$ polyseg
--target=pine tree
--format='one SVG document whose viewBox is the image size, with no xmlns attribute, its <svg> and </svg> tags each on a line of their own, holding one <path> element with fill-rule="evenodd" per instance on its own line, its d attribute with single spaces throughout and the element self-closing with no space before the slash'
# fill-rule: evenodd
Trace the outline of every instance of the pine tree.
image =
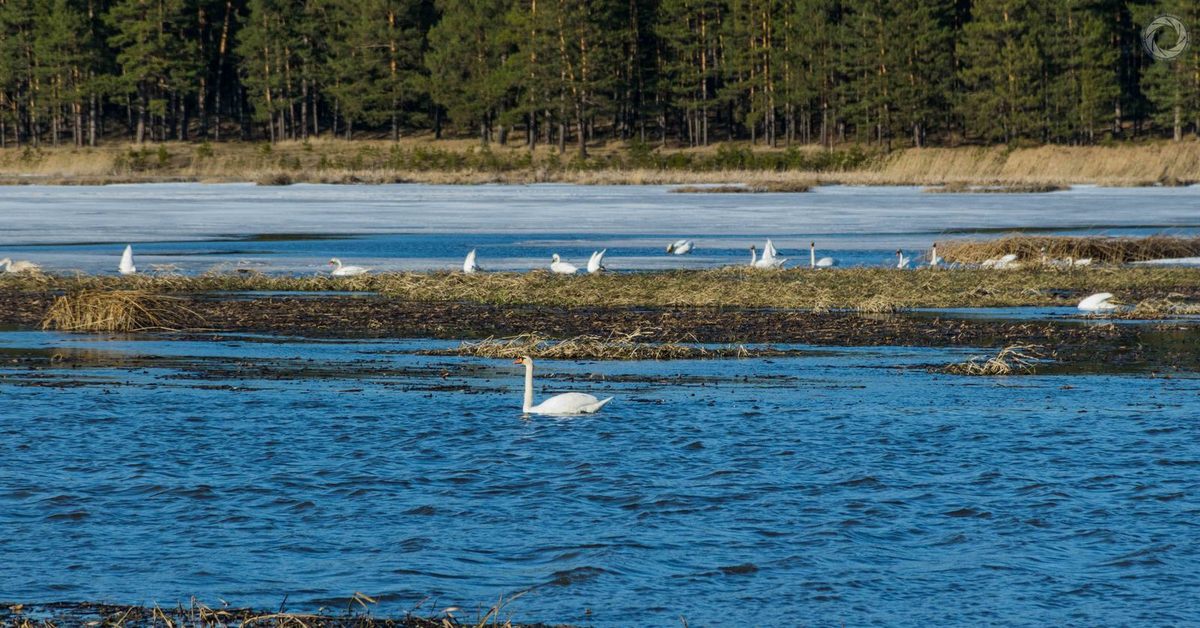
<svg viewBox="0 0 1200 628">
<path fill-rule="evenodd" d="M 194 77 L 197 70 L 196 41 L 184 35 L 188 18 L 183 0 L 117 0 L 107 15 L 107 23 L 114 31 L 108 42 L 118 49 L 116 60 L 121 69 L 118 87 L 134 98 L 137 113 L 135 139 L 139 143 L 145 142 L 150 117 L 155 116 L 165 128 L 165 119 L 170 111 L 171 99 L 193 94 L 195 90 Z M 160 131 L 159 138 L 165 140 L 165 131 Z"/>
<path fill-rule="evenodd" d="M 963 67 L 960 74 L 966 93 L 959 107 L 970 131 L 986 140 L 1008 142 L 1021 138 L 1032 137 L 1039 125 L 1039 114 L 1042 95 L 1042 58 L 1034 32 L 1038 17 L 1036 7 L 1031 0 L 976 0 L 972 6 L 971 21 L 964 26 L 959 51 Z"/>
<path fill-rule="evenodd" d="M 429 32 L 429 49 L 425 57 L 425 65 L 429 73 L 429 91 L 434 100 L 446 110 L 451 120 L 462 128 L 478 128 L 481 142 L 485 145 L 490 141 L 492 124 L 498 119 L 508 100 L 510 79 L 506 60 L 513 52 L 501 30 L 506 25 L 495 16 L 507 14 L 510 7 L 506 0 L 440 0 L 437 6 L 443 18 Z"/>
</svg>

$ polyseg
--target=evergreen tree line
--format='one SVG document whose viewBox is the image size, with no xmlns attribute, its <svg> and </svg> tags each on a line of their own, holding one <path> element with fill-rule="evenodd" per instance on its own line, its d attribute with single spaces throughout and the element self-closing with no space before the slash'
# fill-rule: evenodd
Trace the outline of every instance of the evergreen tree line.
<svg viewBox="0 0 1200 628">
<path fill-rule="evenodd" d="M 588 141 L 610 139 L 701 145 L 732 138 L 768 145 L 870 143 L 884 147 L 971 142 L 1085 143 L 1150 136 L 1173 137 L 1200 132 L 1200 47 L 1193 46 L 1171 62 L 1152 59 L 1141 44 L 1141 28 L 1158 14 L 1173 14 L 1200 33 L 1200 0 L 907 0 L 569 0 L 0 0 L 0 142 L 5 146 L 52 144 L 94 145 L 100 138 L 118 136 L 136 141 L 254 139 L 279 140 L 425 132 L 476 136 L 482 141 L 547 143 L 586 154 Z M 1173 45 L 1174 32 L 1161 32 L 1163 49 Z"/>
</svg>

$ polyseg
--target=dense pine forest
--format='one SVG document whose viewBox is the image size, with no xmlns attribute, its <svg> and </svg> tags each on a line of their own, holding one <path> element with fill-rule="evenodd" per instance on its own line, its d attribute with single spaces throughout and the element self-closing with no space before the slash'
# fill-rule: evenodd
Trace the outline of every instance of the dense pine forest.
<svg viewBox="0 0 1200 628">
<path fill-rule="evenodd" d="M 1148 137 L 1181 138 L 1200 129 L 1200 46 L 1171 61 L 1155 61 L 1143 48 L 1140 29 L 1158 14 L 1173 14 L 1200 32 L 1200 1 L 1104 0 L 639 0 L 0 0 L 0 142 L 5 146 L 90 145 L 109 140 L 302 140 L 313 136 L 397 138 L 417 133 L 476 138 L 483 142 L 547 144 L 586 155 L 588 143 L 600 139 L 693 146 L 734 139 L 772 146 L 853 142 L 883 148 L 971 143 L 1088 144 Z M 1163 47 L 1173 45 L 1175 33 L 1163 31 Z"/>
</svg>

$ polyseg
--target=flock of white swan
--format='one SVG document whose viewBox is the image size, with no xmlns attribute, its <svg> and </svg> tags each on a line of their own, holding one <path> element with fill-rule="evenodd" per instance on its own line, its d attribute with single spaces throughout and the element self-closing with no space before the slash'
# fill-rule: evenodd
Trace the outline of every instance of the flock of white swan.
<svg viewBox="0 0 1200 628">
<path fill-rule="evenodd" d="M 534 362 L 528 355 L 513 362 L 525 366 L 523 410 L 526 414 L 554 415 L 563 416 L 596 413 L 612 400 L 612 396 L 602 400 L 590 394 L 571 392 L 555 395 L 535 405 L 533 401 L 533 378 Z M 759 255 L 756 245 L 750 247 L 751 259 L 749 264 L 752 268 L 765 270 L 780 269 L 790 260 L 782 256 L 769 238 Z M 1115 295 L 1105 292 L 1090 295 L 1078 304 L 1077 310 L 1092 313 L 1116 311 L 1121 305 L 1113 300 Z M 332 276 L 347 277 L 367 274 L 371 269 L 362 266 L 346 265 L 337 257 L 329 261 Z M 1018 269 L 1022 267 L 1016 254 L 1008 254 L 998 258 L 986 260 L 978 266 L 985 269 Z M 0 270 L 9 273 L 40 272 L 40 267 L 31 261 L 16 261 L 6 258 L 0 260 Z M 137 274 L 132 245 L 126 245 L 116 269 L 123 275 Z M 558 253 L 553 253 L 549 269 L 554 274 L 573 275 L 579 272 L 579 267 L 561 259 Z M 1090 266 L 1092 262 L 1091 258 L 1059 260 L 1047 259 L 1043 252 L 1042 265 L 1073 268 Z M 814 269 L 832 268 L 838 264 L 832 256 L 818 258 L 814 241 L 810 245 L 809 266 Z M 666 252 L 672 255 L 688 255 L 695 249 L 695 241 L 687 239 L 681 239 L 667 245 Z M 604 260 L 607 249 L 592 252 L 585 269 L 587 273 L 593 274 L 605 271 Z M 477 251 L 473 248 L 467 255 L 462 266 L 463 273 L 483 272 L 477 261 Z M 944 263 L 934 244 L 928 257 L 927 267 L 935 268 Z M 909 268 L 912 261 L 902 250 L 896 250 L 896 268 L 903 269 Z"/>
</svg>

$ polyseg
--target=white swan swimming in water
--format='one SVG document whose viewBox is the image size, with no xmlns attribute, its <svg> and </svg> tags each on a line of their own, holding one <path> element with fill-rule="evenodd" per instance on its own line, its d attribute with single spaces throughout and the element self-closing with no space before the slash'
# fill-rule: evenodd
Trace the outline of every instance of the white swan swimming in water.
<svg viewBox="0 0 1200 628">
<path fill-rule="evenodd" d="M 476 249 L 472 249 L 467 255 L 463 264 L 463 272 L 469 274 L 483 270 L 476 264 Z"/>
<path fill-rule="evenodd" d="M 685 239 L 680 239 L 668 245 L 666 251 L 668 254 L 683 255 L 689 254 L 694 248 L 694 241 Z"/>
<path fill-rule="evenodd" d="M 1079 311 L 1094 312 L 1108 312 L 1118 309 L 1118 304 L 1111 302 L 1113 294 L 1105 292 L 1091 295 L 1082 300 L 1077 307 Z"/>
<path fill-rule="evenodd" d="M 896 254 L 898 259 L 896 268 L 901 269 L 907 269 L 910 263 L 910 258 L 904 256 L 902 250 L 897 249 Z"/>
<path fill-rule="evenodd" d="M 559 394 L 549 398 L 535 406 L 533 402 L 533 360 L 527 355 L 514 361 L 514 364 L 523 364 L 525 368 L 523 407 L 523 412 L 527 414 L 556 415 L 574 415 L 595 413 L 607 404 L 613 400 L 613 396 L 602 400 L 590 394 L 572 392 Z"/>
<path fill-rule="evenodd" d="M 15 261 L 8 258 L 0 259 L 0 268 L 3 268 L 3 271 L 8 273 L 39 272 L 41 267 L 34 262 L 21 260 Z"/>
<path fill-rule="evenodd" d="M 552 255 L 552 261 L 550 265 L 550 269 L 552 273 L 561 274 L 574 274 L 578 272 L 578 269 L 575 265 L 562 261 L 559 255 L 556 253 Z"/>
<path fill-rule="evenodd" d="M 331 272 L 331 276 L 356 276 L 366 274 L 369 269 L 358 266 L 344 266 L 340 259 L 336 258 L 332 258 L 328 263 L 335 267 Z"/>
<path fill-rule="evenodd" d="M 778 252 L 769 238 L 765 244 L 762 258 L 757 257 L 757 248 L 752 245 L 750 249 L 752 256 L 750 263 L 750 267 L 761 269 L 780 269 L 787 260 L 787 258 L 778 258 Z"/>
<path fill-rule="evenodd" d="M 587 270 L 589 274 L 597 273 L 606 270 L 606 268 L 603 264 L 603 258 L 606 252 L 606 248 L 604 250 L 593 252 L 587 265 Z"/>
<path fill-rule="evenodd" d="M 815 253 L 815 241 L 810 243 L 810 268 L 829 268 L 836 265 L 836 261 L 831 257 L 823 257 L 818 260 Z"/>
<path fill-rule="evenodd" d="M 134 264 L 132 245 L 127 245 L 122 255 L 118 268 L 119 273 L 123 275 L 130 275 L 135 274 L 137 270 Z"/>
</svg>

